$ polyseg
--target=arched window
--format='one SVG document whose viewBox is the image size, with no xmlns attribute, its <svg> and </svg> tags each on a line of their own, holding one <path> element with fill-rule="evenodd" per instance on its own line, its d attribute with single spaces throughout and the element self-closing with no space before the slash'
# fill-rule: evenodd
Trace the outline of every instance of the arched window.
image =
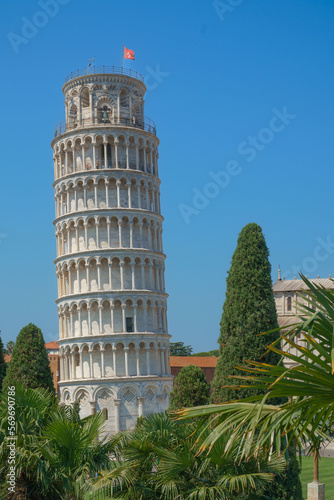
<svg viewBox="0 0 334 500">
<path fill-rule="evenodd" d="M 287 311 L 291 311 L 292 309 L 292 297 L 290 296 L 288 297 L 287 298 Z"/>
<path fill-rule="evenodd" d="M 82 107 L 84 108 L 89 107 L 89 90 L 86 88 L 84 88 L 82 92 Z"/>
<path fill-rule="evenodd" d="M 70 109 L 69 118 L 70 126 L 72 127 L 76 127 L 77 125 L 77 107 L 74 105 L 72 105 Z"/>
</svg>

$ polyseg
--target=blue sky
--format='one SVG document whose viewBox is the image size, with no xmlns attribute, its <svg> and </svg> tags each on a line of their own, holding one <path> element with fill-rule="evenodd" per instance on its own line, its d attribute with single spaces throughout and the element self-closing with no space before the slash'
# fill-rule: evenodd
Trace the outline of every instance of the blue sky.
<svg viewBox="0 0 334 500">
<path fill-rule="evenodd" d="M 86 66 L 86 59 L 94 56 L 97 65 L 120 65 L 122 43 L 135 51 L 136 61 L 124 63 L 145 76 L 148 87 L 145 114 L 156 122 L 160 145 L 161 200 L 164 217 L 164 249 L 166 253 L 166 287 L 169 294 L 168 321 L 173 340 L 193 345 L 195 351 L 216 349 L 227 274 L 239 232 L 246 223 L 255 222 L 262 226 L 270 252 L 274 281 L 279 263 L 286 277 L 294 277 L 298 268 L 310 277 L 334 275 L 333 179 L 334 133 L 334 5 L 332 1 L 250 0 L 195 1 L 191 2 L 54 0 L 46 2 L 12 0 L 1 4 L 2 90 L 0 233 L 0 326 L 4 343 L 14 338 L 24 325 L 32 321 L 40 326 L 47 341 L 57 339 L 56 279 L 53 261 L 56 254 L 53 222 L 54 214 L 52 151 L 50 145 L 56 123 L 64 117 L 62 86 L 67 73 Z M 212 179 L 217 176 L 222 180 L 220 186 Z"/>
</svg>

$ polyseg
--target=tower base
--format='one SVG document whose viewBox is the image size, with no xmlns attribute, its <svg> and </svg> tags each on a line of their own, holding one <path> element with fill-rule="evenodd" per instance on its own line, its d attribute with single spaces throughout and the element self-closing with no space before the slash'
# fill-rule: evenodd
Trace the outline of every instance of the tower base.
<svg viewBox="0 0 334 500">
<path fill-rule="evenodd" d="M 135 381 L 131 378 L 118 378 L 117 381 L 110 379 L 111 380 L 88 381 L 85 379 L 73 381 L 59 382 L 61 403 L 66 404 L 71 404 L 77 401 L 80 405 L 80 417 L 83 418 L 95 413 L 103 411 L 106 419 L 102 437 L 110 435 L 120 431 L 129 430 L 133 429 L 136 424 L 138 417 L 154 413 L 164 412 L 169 406 L 169 395 L 172 388 L 172 382 L 173 378 L 169 376 L 163 377 L 144 377 L 136 377 Z"/>
</svg>

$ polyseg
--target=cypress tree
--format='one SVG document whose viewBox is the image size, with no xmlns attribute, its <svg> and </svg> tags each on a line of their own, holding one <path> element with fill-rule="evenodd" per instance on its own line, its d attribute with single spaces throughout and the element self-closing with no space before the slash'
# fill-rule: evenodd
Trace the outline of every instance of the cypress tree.
<svg viewBox="0 0 334 500">
<path fill-rule="evenodd" d="M 242 376 L 248 374 L 237 369 L 236 366 L 246 366 L 245 360 L 258 361 L 273 364 L 278 364 L 280 356 L 272 352 L 266 353 L 266 346 L 279 337 L 279 332 L 268 335 L 259 336 L 257 335 L 278 327 L 271 277 L 271 266 L 268 259 L 269 253 L 262 231 L 261 227 L 254 223 L 250 223 L 243 228 L 239 236 L 237 246 L 232 258 L 231 266 L 228 275 L 225 301 L 220 326 L 220 336 L 218 341 L 220 346 L 220 352 L 212 385 L 212 402 L 219 403 L 252 396 L 262 393 L 261 391 L 245 387 L 241 389 L 223 388 L 224 385 L 247 385 L 242 381 L 234 380 L 227 377 L 233 375 Z"/>
<path fill-rule="evenodd" d="M 3 343 L 0 336 L 0 391 L 1 391 L 3 383 L 4 378 L 5 378 L 7 366 L 4 357 L 4 348 Z"/>
<path fill-rule="evenodd" d="M 42 332 L 38 327 L 31 323 L 22 329 L 18 335 L 7 370 L 6 376 L 3 383 L 4 388 L 13 385 L 17 382 L 21 382 L 24 385 L 30 388 L 35 388 L 42 387 L 54 392 L 53 382 L 46 348 Z"/>
<path fill-rule="evenodd" d="M 186 407 L 190 407 L 204 405 L 209 402 L 210 391 L 210 387 L 205 378 L 203 371 L 198 367 L 194 365 L 190 365 L 182 368 L 181 370 L 174 380 L 174 387 L 170 394 L 170 404 L 169 409 L 174 410 Z"/>
</svg>

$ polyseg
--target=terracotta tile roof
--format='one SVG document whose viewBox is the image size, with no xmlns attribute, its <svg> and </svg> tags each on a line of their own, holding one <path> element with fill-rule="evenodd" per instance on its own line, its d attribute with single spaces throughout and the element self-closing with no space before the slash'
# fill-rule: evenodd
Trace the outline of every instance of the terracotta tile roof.
<svg viewBox="0 0 334 500">
<path fill-rule="evenodd" d="M 57 342 L 55 341 L 50 342 L 45 344 L 46 349 L 59 349 L 59 346 Z"/>
<path fill-rule="evenodd" d="M 52 349 L 54 350 L 59 349 L 59 346 L 57 342 L 53 341 L 45 344 L 46 349 Z M 6 355 L 5 353 L 4 358 L 5 362 L 8 363 L 10 361 L 11 357 L 11 355 Z"/>
<path fill-rule="evenodd" d="M 170 363 L 171 367 L 182 367 L 192 365 L 190 364 L 200 367 L 216 367 L 217 362 L 218 358 L 216 357 L 194 356 L 195 357 L 189 356 L 170 356 Z"/>
</svg>

